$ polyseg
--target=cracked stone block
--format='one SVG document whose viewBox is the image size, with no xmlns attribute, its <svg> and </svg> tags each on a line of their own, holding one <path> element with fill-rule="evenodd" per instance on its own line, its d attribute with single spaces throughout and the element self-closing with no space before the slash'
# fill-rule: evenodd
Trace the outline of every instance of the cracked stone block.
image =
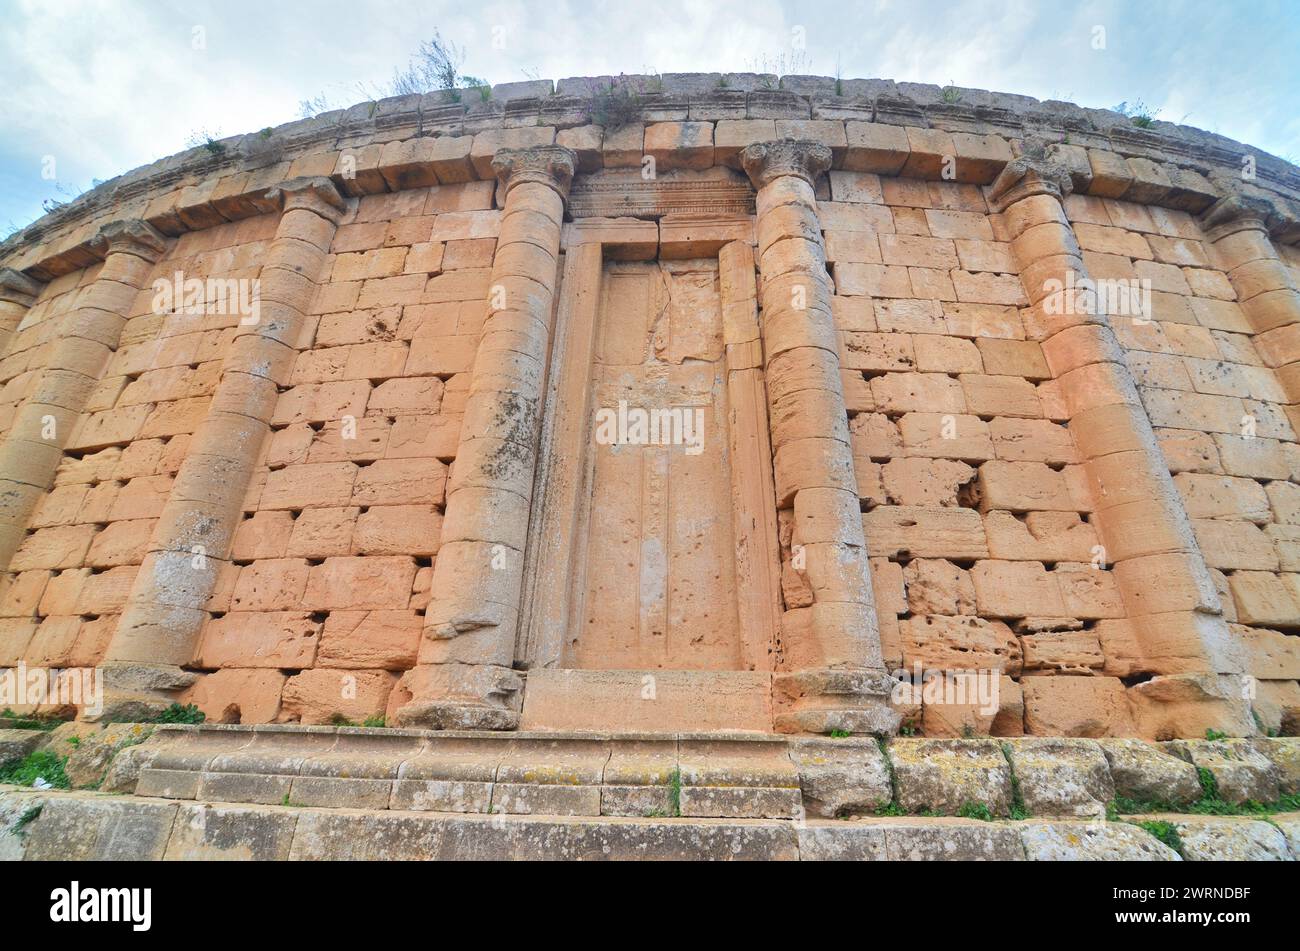
<svg viewBox="0 0 1300 951">
<path fill-rule="evenodd" d="M 943 860 L 974 861 L 1020 861 L 1024 855 L 1017 830 L 1012 826 L 969 820 L 931 820 L 923 824 L 890 823 L 885 825 L 886 858 L 891 861 Z"/>
<path fill-rule="evenodd" d="M 295 812 L 251 809 L 246 807 L 205 804 L 185 805 L 180 806 L 164 857 L 168 860 L 245 861 L 282 861 L 288 859 L 298 816 Z"/>
<path fill-rule="evenodd" d="M 1020 825 L 1021 836 L 1027 858 L 1032 861 L 1181 861 L 1181 856 L 1141 828 L 1126 823 L 1102 822 L 1031 822 Z"/>
<path fill-rule="evenodd" d="M 888 767 L 883 754 L 874 742 L 862 743 L 831 739 L 792 740 L 791 755 L 798 769 L 805 810 L 810 817 L 831 818 L 871 813 L 892 800 L 893 793 Z"/>
<path fill-rule="evenodd" d="M 1279 789 L 1282 795 L 1292 795 L 1300 792 L 1300 739 L 1292 737 L 1284 738 L 1256 738 L 1253 743 L 1259 751 L 1273 763 L 1277 770 L 1279 782 Z"/>
<path fill-rule="evenodd" d="M 1207 769 L 1213 774 L 1221 798 L 1228 802 L 1238 804 L 1248 801 L 1270 803 L 1279 799 L 1279 780 L 1278 769 L 1270 760 L 1257 750 L 1250 740 L 1230 739 L 1226 740 L 1175 740 L 1164 744 L 1170 751 L 1192 763 L 1194 767 Z"/>
<path fill-rule="evenodd" d="M 148 861 L 161 859 L 173 825 L 177 804 L 127 800 L 60 797 L 47 800 L 37 822 L 32 823 L 27 841 L 26 860 Z"/>
<path fill-rule="evenodd" d="M 1096 742 L 1082 739 L 1025 738 L 1004 741 L 1027 811 L 1032 815 L 1082 817 L 1104 815 L 1107 803 L 1114 798 L 1115 791 L 1106 757 Z"/>
<path fill-rule="evenodd" d="M 1188 803 L 1200 798 L 1202 793 L 1195 768 L 1186 761 L 1163 751 L 1152 744 L 1137 739 L 1116 738 L 1097 740 L 1108 762 L 1116 795 L 1143 802 Z"/>
<path fill-rule="evenodd" d="M 1239 818 L 1229 819 L 1191 819 L 1175 823 L 1183 845 L 1182 854 L 1187 861 L 1292 861 L 1293 857 L 1284 832 L 1268 822 Z"/>
<path fill-rule="evenodd" d="M 956 815 L 965 804 L 986 805 L 994 815 L 1007 816 L 1012 800 L 1011 769 L 996 740 L 923 740 L 896 740 L 889 745 L 888 752 L 893 765 L 899 803 L 909 814 L 930 811 L 945 815 Z"/>
</svg>

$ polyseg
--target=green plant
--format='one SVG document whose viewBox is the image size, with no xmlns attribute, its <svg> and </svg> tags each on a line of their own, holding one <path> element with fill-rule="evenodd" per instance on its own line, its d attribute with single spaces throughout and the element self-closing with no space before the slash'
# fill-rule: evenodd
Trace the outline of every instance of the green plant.
<svg viewBox="0 0 1300 951">
<path fill-rule="evenodd" d="M 681 772 L 680 768 L 674 768 L 669 777 L 669 790 L 671 813 L 672 817 L 681 817 L 681 803 L 682 781 Z"/>
<path fill-rule="evenodd" d="M 30 807 L 22 813 L 16 822 L 9 831 L 12 835 L 20 837 L 24 834 L 27 827 L 38 818 L 43 809 L 43 804 L 37 804 Z"/>
<path fill-rule="evenodd" d="M 831 729 L 827 735 L 831 738 L 847 738 L 852 736 L 852 732 L 840 729 Z"/>
<path fill-rule="evenodd" d="M 42 715 L 23 716 L 16 713 L 10 708 L 6 707 L 0 714 L 0 719 L 6 719 L 14 721 L 6 728 L 25 730 L 36 730 L 47 731 L 55 729 L 65 721 L 52 716 Z"/>
<path fill-rule="evenodd" d="M 362 724 L 363 727 L 372 728 L 384 728 L 386 724 L 384 714 L 373 714 L 365 719 Z"/>
<path fill-rule="evenodd" d="M 984 821 L 994 821 L 995 817 L 987 804 L 967 801 L 961 806 L 957 813 L 959 817 Z"/>
<path fill-rule="evenodd" d="M 330 725 L 338 727 L 356 727 L 356 723 L 341 713 L 336 712 L 332 714 L 329 720 Z"/>
<path fill-rule="evenodd" d="M 51 788 L 70 789 L 70 782 L 65 771 L 67 759 L 47 750 L 35 750 L 23 758 L 11 761 L 0 768 L 0 783 L 30 787 L 34 785 L 38 779 L 48 783 Z"/>
<path fill-rule="evenodd" d="M 198 724 L 205 721 L 206 716 L 195 704 L 181 705 L 177 703 L 172 703 L 153 720 L 157 723 L 184 724 Z"/>
<path fill-rule="evenodd" d="M 1132 823 L 1144 830 L 1176 852 L 1182 854 L 1183 844 L 1176 827 L 1173 823 L 1159 820 L 1148 820 Z"/>
<path fill-rule="evenodd" d="M 899 817 L 907 815 L 906 811 L 896 802 L 892 801 L 877 808 L 874 812 L 875 816 L 886 817 Z"/>
<path fill-rule="evenodd" d="M 1205 734 L 1205 739 L 1209 741 L 1218 741 L 1226 739 L 1226 733 L 1211 728 L 1207 728 Z"/>
<path fill-rule="evenodd" d="M 1130 119 L 1132 124 L 1142 128 L 1149 128 L 1153 126 L 1157 113 L 1152 113 L 1140 99 L 1131 103 L 1124 101 L 1115 106 L 1113 110 Z"/>
<path fill-rule="evenodd" d="M 66 742 L 75 749 L 79 748 L 83 737 L 75 735 L 66 738 Z"/>
<path fill-rule="evenodd" d="M 617 130 L 629 124 L 641 114 L 641 97 L 625 83 L 619 83 L 609 89 L 597 92 L 593 97 L 590 113 L 592 122 L 603 127 L 606 132 Z"/>
<path fill-rule="evenodd" d="M 960 102 L 962 99 L 962 94 L 950 79 L 949 85 L 942 87 L 941 93 L 941 98 L 944 103 L 953 104 Z"/>
<path fill-rule="evenodd" d="M 1203 792 L 1203 799 L 1220 799 L 1217 784 L 1217 780 L 1212 771 L 1205 767 L 1197 767 L 1198 780 Z"/>
<path fill-rule="evenodd" d="M 289 793 L 285 793 L 280 804 L 285 807 L 301 808 L 305 808 L 305 804 L 291 800 Z"/>
</svg>

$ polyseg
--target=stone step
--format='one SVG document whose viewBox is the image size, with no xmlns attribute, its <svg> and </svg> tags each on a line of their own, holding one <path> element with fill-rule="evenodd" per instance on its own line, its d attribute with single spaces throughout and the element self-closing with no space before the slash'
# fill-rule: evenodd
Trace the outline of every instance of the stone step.
<svg viewBox="0 0 1300 951">
<path fill-rule="evenodd" d="M 173 799 L 327 807 L 570 816 L 677 816 L 744 818 L 795 818 L 804 808 L 799 774 L 787 738 L 754 734 L 718 735 L 510 733 L 506 734 L 298 727 L 164 727 L 132 754 L 139 770 L 135 793 Z M 874 740 L 857 740 L 869 747 L 874 754 Z"/>
<path fill-rule="evenodd" d="M 1141 817 L 1125 822 L 1065 820 L 994 821 L 924 817 L 874 818 L 846 821 L 485 815 L 385 810 L 337 810 L 292 806 L 177 801 L 151 797 L 29 790 L 0 786 L 0 860 L 562 860 L 1180 860 L 1294 860 L 1300 857 L 1300 816 L 1275 816 L 1272 823 L 1250 818 L 1217 818 L 1181 815 Z M 1182 856 L 1135 823 L 1153 817 L 1176 825 Z"/>
<path fill-rule="evenodd" d="M 521 815 L 775 819 L 870 817 L 887 810 L 911 815 L 1085 818 L 1103 816 L 1116 798 L 1183 809 L 1204 796 L 1209 777 L 1225 803 L 1275 803 L 1300 791 L 1300 738 L 1200 741 L 1149 744 L 1139 740 L 1070 738 L 954 739 L 789 736 L 748 733 L 469 732 L 312 726 L 307 725 L 117 725 L 80 737 L 66 768 L 78 786 L 93 783 L 104 791 L 173 799 L 379 810 Z M 63 751 L 63 728 L 43 736 Z"/>
<path fill-rule="evenodd" d="M 541 669 L 528 672 L 521 721 L 523 730 L 539 730 L 678 733 L 686 732 L 735 731 L 771 732 L 773 719 L 771 674 L 742 671 Z"/>
</svg>

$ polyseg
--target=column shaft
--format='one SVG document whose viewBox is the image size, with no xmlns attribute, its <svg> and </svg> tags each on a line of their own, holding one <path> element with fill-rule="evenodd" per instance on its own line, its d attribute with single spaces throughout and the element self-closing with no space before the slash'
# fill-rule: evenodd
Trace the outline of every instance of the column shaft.
<svg viewBox="0 0 1300 951">
<path fill-rule="evenodd" d="M 1248 707 L 1240 702 L 1240 684 L 1225 675 L 1239 675 L 1243 664 L 1228 632 L 1219 597 L 1126 362 L 1124 350 L 1111 328 L 1111 321 L 1144 317 L 1102 314 L 1095 301 L 1064 289 L 1092 286 L 1060 199 L 1071 189 L 1068 172 L 1045 158 L 1026 156 L 1009 163 L 990 190 L 992 207 L 1001 213 L 1011 242 L 1048 366 L 1059 385 L 1069 413 L 1069 429 L 1081 457 L 1095 506 L 1095 524 L 1107 562 L 1112 565 L 1145 672 L 1156 677 L 1131 689 L 1134 712 L 1144 733 L 1187 735 L 1188 724 L 1203 718 L 1206 726 L 1250 732 Z"/>
<path fill-rule="evenodd" d="M 140 715 L 175 698 L 174 693 L 191 683 L 194 676 L 180 669 L 192 662 L 221 567 L 228 562 L 232 542 L 280 389 L 289 383 L 305 314 L 309 310 L 345 203 L 328 178 L 301 178 L 282 183 L 269 196 L 283 204 L 283 212 L 260 274 L 258 320 L 239 324 L 208 411 L 179 470 L 106 655 L 106 682 L 110 690 L 104 716 Z"/>
<path fill-rule="evenodd" d="M 25 538 L 26 526 L 40 498 L 51 488 L 64 449 L 92 391 L 116 349 L 131 306 L 166 247 L 164 238 L 147 223 L 135 219 L 105 224 L 94 242 L 107 253 L 96 280 L 84 289 L 78 307 L 66 316 L 32 396 L 18 410 L 0 449 L 0 495 L 5 501 L 0 510 L 0 570 L 5 569 Z"/>
<path fill-rule="evenodd" d="M 884 701 L 890 683 L 884 671 L 841 379 L 830 284 L 813 183 L 830 165 L 830 150 L 823 145 L 788 140 L 750 145 L 742 154 L 743 165 L 757 188 L 757 223 L 762 319 L 761 325 L 778 507 L 793 509 L 792 549 L 796 569 L 804 573 L 814 598 L 811 607 L 786 613 L 783 625 L 783 670 L 776 675 L 774 688 L 778 707 L 773 726 L 781 732 L 893 733 L 899 717 Z"/>
<path fill-rule="evenodd" d="M 412 699 L 397 711 L 398 722 L 411 725 L 512 730 L 517 724 L 522 682 L 512 669 L 517 634 L 525 548 L 538 444 L 564 206 L 575 163 L 575 154 L 561 146 L 499 151 L 492 164 L 507 191 L 489 289 L 488 314 L 476 354 L 459 445 L 448 486 L 442 538 L 435 565 L 418 666 L 404 676 L 401 687 Z"/>
</svg>

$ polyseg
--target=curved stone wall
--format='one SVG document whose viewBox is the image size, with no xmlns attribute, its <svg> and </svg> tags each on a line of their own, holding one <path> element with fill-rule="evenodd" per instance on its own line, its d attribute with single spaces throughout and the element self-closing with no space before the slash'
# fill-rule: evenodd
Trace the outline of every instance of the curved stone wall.
<svg viewBox="0 0 1300 951">
<path fill-rule="evenodd" d="M 1300 171 L 1278 159 L 1207 132 L 1024 97 L 868 80 L 697 74 L 509 84 L 454 102 L 444 92 L 372 102 L 182 153 L 104 184 L 0 244 L 0 559 L 0 666 L 96 667 L 108 673 L 111 716 L 142 716 L 178 698 L 223 721 L 371 719 L 454 728 L 549 728 L 736 726 L 794 732 L 890 732 L 902 723 L 925 734 L 1197 736 L 1295 730 L 1300 716 L 1300 460 L 1294 406 L 1300 386 Z M 716 271 L 737 531 L 737 580 L 744 640 L 741 669 L 705 677 L 659 663 L 660 707 L 634 713 L 646 684 L 568 668 L 548 599 L 577 508 L 572 451 L 608 261 L 710 261 Z M 899 696 L 886 672 L 964 668 L 992 673 L 996 704 Z"/>
</svg>

